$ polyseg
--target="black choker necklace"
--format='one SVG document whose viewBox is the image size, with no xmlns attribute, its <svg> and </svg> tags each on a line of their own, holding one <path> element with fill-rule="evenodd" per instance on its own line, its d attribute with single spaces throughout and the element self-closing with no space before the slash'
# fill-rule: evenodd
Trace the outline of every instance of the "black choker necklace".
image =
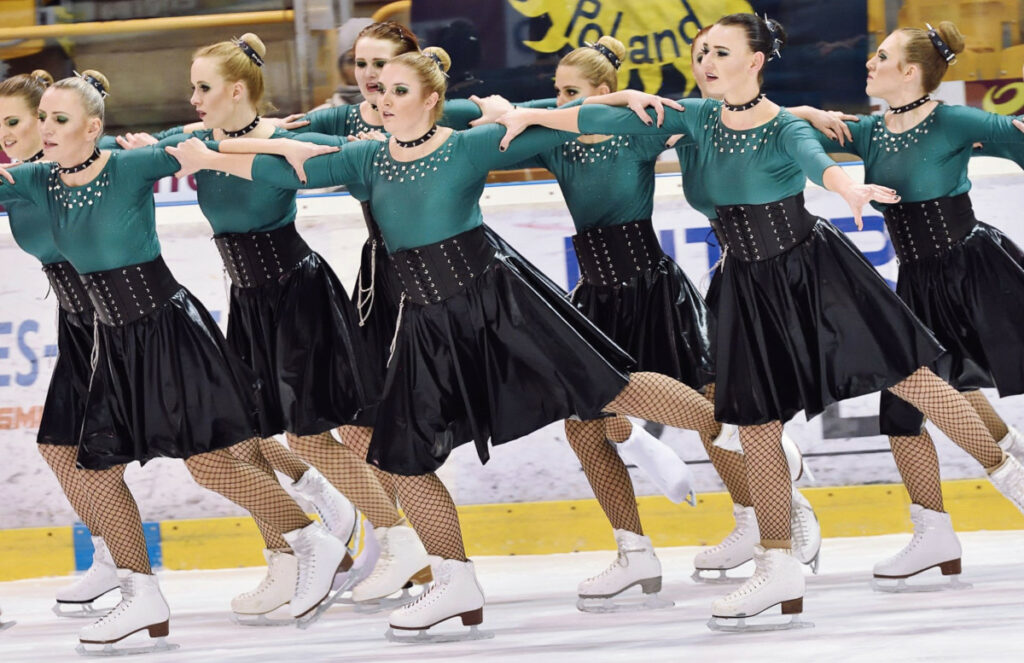
<svg viewBox="0 0 1024 663">
<path fill-rule="evenodd" d="M 892 107 L 888 110 L 894 114 L 901 114 L 907 112 L 916 108 L 931 100 L 930 95 L 927 94 L 922 97 L 906 105 L 896 107 Z"/>
<path fill-rule="evenodd" d="M 32 163 L 40 160 L 44 156 L 44 152 L 41 148 L 36 154 L 29 158 L 25 160 L 25 163 Z"/>
<path fill-rule="evenodd" d="M 428 141 L 437 131 L 437 125 L 433 125 L 424 135 L 411 141 L 403 141 L 396 138 L 395 137 L 396 143 L 399 147 L 408 148 L 414 147 L 422 144 Z"/>
<path fill-rule="evenodd" d="M 748 102 L 738 105 L 733 105 L 723 99 L 723 106 L 729 111 L 738 112 L 744 111 L 754 107 L 765 97 L 765 93 L 760 93 L 755 98 Z"/>
<path fill-rule="evenodd" d="M 100 152 L 98 148 L 95 148 L 91 156 L 83 162 L 75 166 L 64 168 L 66 167 L 58 167 L 57 171 L 61 174 L 74 174 L 83 171 L 97 161 L 100 157 Z"/>
<path fill-rule="evenodd" d="M 261 119 L 261 118 L 258 114 L 251 123 L 239 130 L 233 131 L 224 130 L 224 135 L 230 138 L 235 138 L 243 136 L 254 130 L 258 125 Z"/>
</svg>

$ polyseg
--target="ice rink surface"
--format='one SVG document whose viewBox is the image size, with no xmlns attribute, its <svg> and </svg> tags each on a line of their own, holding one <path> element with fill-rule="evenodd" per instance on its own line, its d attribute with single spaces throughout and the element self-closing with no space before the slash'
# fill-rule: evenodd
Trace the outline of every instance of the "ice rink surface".
<svg viewBox="0 0 1024 663">
<path fill-rule="evenodd" d="M 175 652 L 115 659 L 167 662 L 404 661 L 529 661 L 533 663 L 597 663 L 607 661 L 780 661 L 785 663 L 846 661 L 1023 661 L 1021 634 L 1024 629 L 1024 531 L 963 533 L 964 581 L 974 584 L 970 590 L 892 595 L 873 592 L 868 584 L 872 562 L 897 551 L 910 535 L 825 540 L 820 575 L 809 576 L 804 615 L 816 628 L 766 633 L 725 634 L 706 629 L 710 602 L 735 585 L 695 584 L 689 577 L 696 548 L 660 549 L 665 581 L 662 595 L 676 602 L 673 608 L 633 613 L 583 614 L 574 608 L 576 582 L 602 569 L 613 558 L 611 551 L 538 556 L 476 558 L 478 574 L 488 597 L 483 628 L 496 633 L 492 640 L 424 645 L 395 644 L 385 641 L 386 614 L 356 614 L 351 607 L 336 606 L 306 632 L 290 627 L 256 628 L 233 625 L 227 616 L 230 597 L 257 584 L 263 569 L 160 572 L 161 584 L 172 609 L 170 641 L 182 646 Z M 64 578 L 0 583 L 0 605 L 5 619 L 19 622 L 0 634 L 0 662 L 91 661 L 75 654 L 76 632 L 85 620 L 58 619 L 50 613 L 54 591 L 68 581 Z"/>
</svg>

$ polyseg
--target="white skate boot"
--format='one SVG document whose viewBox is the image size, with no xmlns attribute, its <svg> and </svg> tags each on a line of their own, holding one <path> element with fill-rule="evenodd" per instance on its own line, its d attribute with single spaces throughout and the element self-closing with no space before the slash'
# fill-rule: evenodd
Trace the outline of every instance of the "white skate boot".
<svg viewBox="0 0 1024 663">
<path fill-rule="evenodd" d="M 110 609 L 97 610 L 93 605 L 94 601 L 119 587 L 117 569 L 107 546 L 102 538 L 93 536 L 94 555 L 91 566 L 75 583 L 58 591 L 56 595 L 56 603 L 52 610 L 57 616 L 83 618 L 100 618 Z"/>
<path fill-rule="evenodd" d="M 485 597 L 476 577 L 473 562 L 431 557 L 434 584 L 419 596 L 415 601 L 392 612 L 389 618 L 389 629 L 385 635 L 388 640 L 396 642 L 445 642 L 494 638 L 493 632 L 480 632 L 477 626 L 482 623 Z M 468 631 L 441 634 L 428 631 L 436 625 L 454 617 L 461 617 L 462 625 L 470 627 Z M 420 631 L 414 636 L 399 635 L 401 631 Z"/>
<path fill-rule="evenodd" d="M 293 553 L 265 549 L 263 553 L 267 563 L 267 573 L 255 589 L 242 593 L 232 599 L 231 608 L 233 612 L 232 619 L 237 624 L 251 626 L 272 626 L 295 625 L 295 619 L 271 619 L 267 615 L 290 602 L 295 592 L 298 575 L 298 561 Z"/>
<path fill-rule="evenodd" d="M 737 426 L 723 423 L 719 434 L 713 442 L 713 445 L 720 448 L 738 453 L 743 453 L 742 447 Z"/>
<path fill-rule="evenodd" d="M 1007 425 L 1008 432 L 998 443 L 1005 453 L 1012 455 L 1020 462 L 1024 462 L 1024 436 L 1016 429 L 1012 426 Z"/>
<path fill-rule="evenodd" d="M 368 519 L 360 518 L 360 523 L 357 524 L 357 533 L 350 542 L 349 552 L 354 556 L 354 563 L 348 571 L 337 575 L 332 586 L 332 590 L 345 592 L 351 595 L 351 589 L 370 575 L 378 562 L 380 554 L 380 547 L 374 532 L 374 528 Z M 352 604 L 352 599 L 348 598 L 341 598 L 337 600 L 343 603 Z"/>
<path fill-rule="evenodd" d="M 693 506 L 696 502 L 692 471 L 676 453 L 663 442 L 649 433 L 641 426 L 634 423 L 629 437 L 621 443 L 613 443 L 619 454 L 625 462 L 641 469 L 658 487 L 660 491 L 674 503 L 686 502 Z"/>
<path fill-rule="evenodd" d="M 577 608 L 584 612 L 610 612 L 671 607 L 675 603 L 658 597 L 662 584 L 661 564 L 648 537 L 617 528 L 614 532 L 618 550 L 617 559 L 600 574 L 582 581 L 578 588 Z M 612 600 L 637 584 L 642 589 L 641 601 L 632 600 L 618 601 Z"/>
<path fill-rule="evenodd" d="M 432 574 L 427 553 L 414 530 L 407 525 L 399 524 L 392 527 L 376 528 L 373 533 L 379 547 L 379 559 L 369 576 L 352 588 L 351 599 L 359 612 L 375 612 L 404 605 L 414 598 L 407 589 L 413 585 L 424 586 L 432 580 Z M 402 595 L 393 599 L 387 598 L 400 591 Z"/>
<path fill-rule="evenodd" d="M 875 564 L 873 573 L 872 586 L 876 591 L 891 592 L 915 592 L 969 588 L 970 584 L 960 582 L 961 564 L 961 547 L 952 525 L 949 514 L 926 509 L 917 504 L 910 504 L 910 515 L 914 530 L 911 541 L 894 556 Z M 908 584 L 906 579 L 938 566 L 942 575 L 949 577 L 949 582 L 926 584 Z"/>
<path fill-rule="evenodd" d="M 760 537 L 754 507 L 733 504 L 735 527 L 718 545 L 704 550 L 697 554 L 694 561 L 695 570 L 692 576 L 693 581 L 715 583 L 735 581 L 725 572 L 737 567 L 753 559 L 754 547 L 760 542 Z M 702 573 L 717 571 L 719 576 L 707 576 Z"/>
<path fill-rule="evenodd" d="M 0 631 L 5 630 L 15 625 L 17 621 L 0 621 Z M 2 611 L 0 611 L 0 614 L 2 614 Z"/>
<path fill-rule="evenodd" d="M 783 431 L 781 438 L 782 445 L 790 472 L 791 480 L 795 483 L 803 477 L 807 478 L 808 482 L 814 483 L 815 479 L 805 461 L 802 453 L 797 444 Z"/>
<path fill-rule="evenodd" d="M 805 582 L 800 562 L 793 557 L 788 549 L 766 549 L 758 545 L 754 550 L 755 573 L 731 594 L 712 602 L 712 616 L 707 625 L 712 630 L 732 632 L 778 630 L 809 627 L 814 625 L 801 619 Z M 779 604 L 783 616 L 788 616 L 788 620 L 777 621 L 770 616 L 752 623 L 746 620 L 762 613 Z"/>
<path fill-rule="evenodd" d="M 330 593 L 335 575 L 350 568 L 353 563 L 344 543 L 332 536 L 322 524 L 314 521 L 304 528 L 283 533 L 283 537 L 291 547 L 297 560 L 297 579 L 294 592 L 290 602 L 290 613 L 293 618 L 300 620 L 299 627 L 307 627 L 319 618 L 333 603 L 335 598 L 340 597 L 340 592 Z"/>
<path fill-rule="evenodd" d="M 156 576 L 133 572 L 129 569 L 117 569 L 121 592 L 121 601 L 106 615 L 94 623 L 81 629 L 79 636 L 80 643 L 76 649 L 79 654 L 91 656 L 104 656 L 147 653 L 177 649 L 179 645 L 167 643 L 165 639 L 169 632 L 169 608 L 160 590 Z M 114 644 L 140 631 L 147 631 L 152 641 L 141 647 L 115 647 Z"/>
<path fill-rule="evenodd" d="M 358 512 L 352 503 L 341 493 L 314 467 L 310 467 L 292 486 L 296 492 L 311 504 L 325 527 L 336 537 L 348 545 L 351 541 L 358 525 Z M 351 546 L 348 551 L 353 552 Z"/>
<path fill-rule="evenodd" d="M 1020 511 L 1024 513 L 1024 468 L 1012 455 L 1007 455 L 1003 463 L 989 474 L 989 479 L 1001 494 L 1013 503 Z"/>
<path fill-rule="evenodd" d="M 791 519 L 792 554 L 799 562 L 809 566 L 814 574 L 818 573 L 820 559 L 821 537 L 820 525 L 812 506 L 794 485 L 792 492 Z"/>
</svg>

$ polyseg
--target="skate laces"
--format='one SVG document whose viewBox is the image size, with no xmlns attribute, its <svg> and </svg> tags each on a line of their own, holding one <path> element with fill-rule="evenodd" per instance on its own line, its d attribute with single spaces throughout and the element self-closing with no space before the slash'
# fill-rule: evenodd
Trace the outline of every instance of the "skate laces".
<svg viewBox="0 0 1024 663">
<path fill-rule="evenodd" d="M 376 564 L 368 577 L 362 582 L 367 582 L 374 579 L 377 579 L 388 572 L 388 568 L 394 560 L 390 553 L 389 544 L 389 538 L 386 533 L 378 539 L 379 555 Z M 378 532 L 385 528 L 379 528 Z"/>
<path fill-rule="evenodd" d="M 736 524 L 733 530 L 716 546 L 707 551 L 709 553 L 718 552 L 727 549 L 741 540 L 748 524 L 748 518 L 745 511 L 743 514 L 735 516 Z"/>
<path fill-rule="evenodd" d="M 766 554 L 760 557 L 755 555 L 755 570 L 752 576 L 733 592 L 726 597 L 726 600 L 748 596 L 755 593 L 767 584 L 773 565 L 773 560 Z"/>
<path fill-rule="evenodd" d="M 93 629 L 107 624 L 114 620 L 127 610 L 134 596 L 134 585 L 133 581 L 130 577 L 120 584 L 120 589 L 122 597 L 118 604 L 109 612 L 92 625 Z"/>
<path fill-rule="evenodd" d="M 240 594 L 237 598 L 253 598 L 269 590 L 269 589 L 276 581 L 276 577 L 273 571 L 274 562 L 268 562 L 267 573 L 256 588 Z M 270 558 L 276 560 L 277 556 Z"/>
</svg>

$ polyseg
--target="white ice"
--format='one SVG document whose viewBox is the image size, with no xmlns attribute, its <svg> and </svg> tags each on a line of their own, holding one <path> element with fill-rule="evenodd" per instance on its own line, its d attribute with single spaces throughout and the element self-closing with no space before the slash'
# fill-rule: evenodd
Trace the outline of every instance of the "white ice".
<svg viewBox="0 0 1024 663">
<path fill-rule="evenodd" d="M 414 661 L 418 663 L 456 660 L 602 663 L 606 661 L 778 661 L 786 663 L 844 661 L 1024 661 L 1024 574 L 1022 570 L 1023 531 L 962 533 L 965 581 L 975 585 L 971 590 L 892 595 L 873 592 L 868 584 L 872 562 L 899 549 L 910 535 L 825 540 L 820 576 L 809 576 L 804 615 L 816 628 L 767 633 L 733 634 L 713 633 L 706 628 L 710 602 L 733 586 L 696 584 L 689 579 L 696 548 L 660 549 L 665 581 L 662 595 L 675 601 L 675 608 L 637 613 L 585 614 L 574 609 L 576 582 L 601 569 L 612 559 L 613 552 L 477 558 L 478 574 L 488 596 L 483 628 L 496 632 L 492 640 L 428 645 L 391 644 L 385 641 L 386 614 L 358 615 L 349 607 L 336 606 L 310 629 L 242 627 L 228 622 L 227 605 L 232 594 L 256 585 L 262 569 L 161 572 L 161 584 L 173 611 L 169 641 L 182 645 L 180 651 L 118 660 L 216 662 Z M 86 661 L 73 652 L 77 631 L 84 621 L 55 618 L 50 612 L 54 592 L 67 578 L 0 583 L 0 603 L 4 620 L 16 619 L 18 624 L 0 634 L 0 662 Z"/>
</svg>

